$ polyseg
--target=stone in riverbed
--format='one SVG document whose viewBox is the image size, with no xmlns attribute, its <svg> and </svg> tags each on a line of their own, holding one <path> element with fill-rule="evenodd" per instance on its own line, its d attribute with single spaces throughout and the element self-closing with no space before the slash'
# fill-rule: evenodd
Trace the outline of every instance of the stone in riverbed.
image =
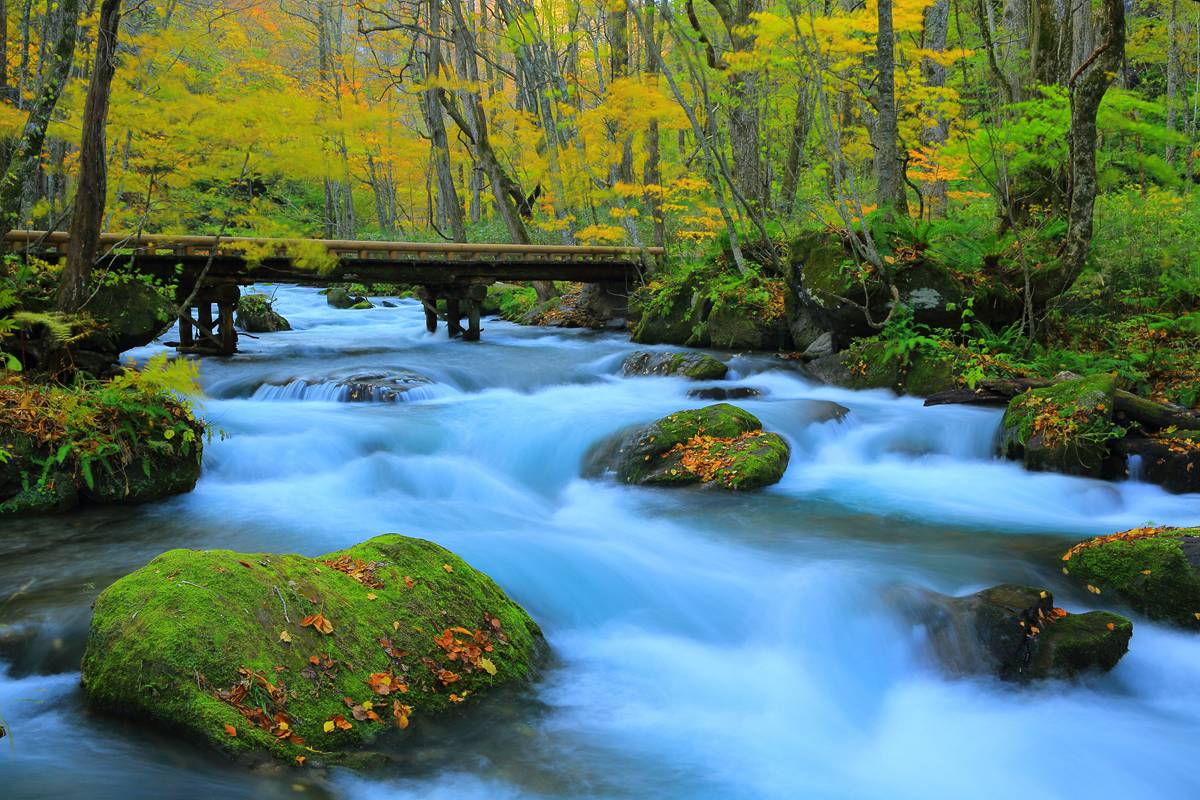
<svg viewBox="0 0 1200 800">
<path fill-rule="evenodd" d="M 1147 436 L 1129 435 L 1114 443 L 1114 449 L 1127 460 L 1138 459 L 1140 480 L 1159 485 L 1170 493 L 1200 493 L 1200 431 L 1163 431 Z"/>
<path fill-rule="evenodd" d="M 243 330 L 250 333 L 266 333 L 292 330 L 291 326 L 287 319 L 274 310 L 272 300 L 264 294 L 249 294 L 241 297 L 238 304 L 236 323 Z"/>
<path fill-rule="evenodd" d="M 922 593 L 914 610 L 926 629 L 935 656 L 951 672 L 957 674 L 993 674 L 1005 680 L 1022 681 L 1051 678 L 1069 678 L 1088 671 L 1107 671 L 1113 668 L 1127 651 L 1132 632 L 1132 622 L 1118 615 L 1103 610 L 1071 615 L 1053 606 L 1053 596 L 1046 590 L 1020 585 L 999 585 L 965 597 L 951 597 L 931 592 Z"/>
<path fill-rule="evenodd" d="M 1027 469 L 1035 471 L 1052 471 L 1081 476 L 1102 477 L 1109 454 L 1109 442 L 1123 433 L 1113 422 L 1115 376 L 1102 374 L 1088 377 L 1061 381 L 1049 387 L 1027 391 L 1011 400 L 1004 416 L 1000 451 L 1007 458 L 1022 461 Z"/>
<path fill-rule="evenodd" d="M 673 485 L 706 484 L 732 490 L 752 490 L 776 483 L 781 479 L 789 461 L 790 449 L 785 440 L 777 434 L 764 432 L 760 421 L 748 412 L 728 404 L 718 404 L 695 410 L 678 412 L 618 437 L 599 457 L 610 464 L 621 482 L 639 485 Z"/>
<path fill-rule="evenodd" d="M 752 387 L 705 387 L 689 390 L 687 394 L 689 398 L 708 400 L 718 400 L 751 399 L 763 396 L 763 391 Z"/>
<path fill-rule="evenodd" d="M 1097 595 L 1115 597 L 1133 609 L 1153 619 L 1165 621 L 1194 630 L 1200 629 L 1200 528 L 1145 527 L 1096 538 L 1077 544 L 1062 557 L 1063 572 Z"/>
<path fill-rule="evenodd" d="M 345 288 L 336 286 L 329 289 L 326 294 L 327 304 L 335 308 L 344 309 L 352 309 L 360 307 L 362 303 L 367 303 L 367 308 L 371 307 L 368 300 L 365 296 L 352 294 Z"/>
<path fill-rule="evenodd" d="M 727 365 L 710 355 L 691 352 L 662 352 L 638 351 L 627 357 L 622 365 L 622 374 L 626 376 L 673 376 L 677 375 L 697 380 L 716 380 L 723 379 L 729 371 Z"/>
<path fill-rule="evenodd" d="M 526 680 L 544 643 L 538 626 L 487 577 L 450 552 L 431 542 L 388 534 L 314 560 L 297 555 L 241 554 L 228 551 L 169 551 L 109 587 L 97 600 L 82 668 L 82 685 L 93 707 L 157 723 L 236 755 L 335 762 L 348 760 L 382 733 L 467 704 L 496 688 Z"/>
</svg>

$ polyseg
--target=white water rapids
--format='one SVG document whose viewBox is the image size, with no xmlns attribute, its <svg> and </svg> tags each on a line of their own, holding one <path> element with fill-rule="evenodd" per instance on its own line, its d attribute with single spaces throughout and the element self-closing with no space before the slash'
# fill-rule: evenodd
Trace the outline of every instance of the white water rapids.
<svg viewBox="0 0 1200 800">
<path fill-rule="evenodd" d="M 999 411 L 955 407 L 929 408 L 886 392 L 854 393 L 810 383 L 787 364 L 765 357 L 734 357 L 730 385 L 758 387 L 762 398 L 735 401 L 792 443 L 791 465 L 781 484 L 754 494 L 632 488 L 583 475 L 588 450 L 627 426 L 708 402 L 686 397 L 695 384 L 672 378 L 620 378 L 619 362 L 636 347 L 617 335 L 524 328 L 487 320 L 482 344 L 466 344 L 427 334 L 418 304 L 364 311 L 331 310 L 316 290 L 280 287 L 276 305 L 296 330 L 243 339 L 238 357 L 203 363 L 203 415 L 226 435 L 207 448 L 203 479 L 193 493 L 147 507 L 0 523 L 0 621 L 23 638 L 0 652 L 0 714 L 12 734 L 0 742 L 0 797 L 431 798 L 1183 798 L 1200 796 L 1200 638 L 1137 618 L 1130 654 L 1108 675 L 1022 688 L 992 680 L 948 678 L 927 657 L 919 632 L 887 601 L 888 589 L 907 584 L 960 594 L 1005 581 L 1048 586 L 1068 611 L 1113 605 L 1074 589 L 1058 574 L 1058 554 L 1080 538 L 1140 524 L 1200 524 L 1200 496 L 1172 496 L 1143 483 L 1107 483 L 1025 471 L 990 455 Z M 490 575 L 542 625 L 553 653 L 534 686 L 520 697 L 483 703 L 461 720 L 416 722 L 399 767 L 380 774 L 247 771 L 153 730 L 89 714 L 82 704 L 77 669 L 93 597 L 113 580 L 173 546 L 322 554 L 387 531 L 436 540 Z M 337 375 L 411 371 L 430 379 L 393 403 L 345 403 Z M 851 411 L 842 421 L 824 419 L 832 400 Z"/>
</svg>

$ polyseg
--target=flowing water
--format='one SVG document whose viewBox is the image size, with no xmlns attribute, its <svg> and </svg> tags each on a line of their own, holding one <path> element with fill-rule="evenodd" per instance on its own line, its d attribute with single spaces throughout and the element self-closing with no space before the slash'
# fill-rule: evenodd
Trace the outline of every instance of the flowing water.
<svg viewBox="0 0 1200 800">
<path fill-rule="evenodd" d="M 10 736 L 0 742 L 0 797 L 155 797 L 538 798 L 1180 798 L 1200 795 L 1200 640 L 1136 618 L 1131 652 L 1111 674 L 1023 689 L 988 679 L 947 678 L 929 659 L 916 627 L 887 598 L 900 585 L 960 594 L 1008 580 L 1049 586 L 1068 610 L 1090 609 L 1096 599 L 1062 583 L 1056 556 L 1077 539 L 1146 523 L 1199 523 L 1200 501 L 1135 482 L 1113 484 L 1024 471 L 990 457 L 999 411 L 957 407 L 932 408 L 882 392 L 854 393 L 813 384 L 782 362 L 763 357 L 732 359 L 735 381 L 764 391 L 762 398 L 737 401 L 791 441 L 791 465 L 781 484 L 757 494 L 630 488 L 584 474 L 589 450 L 629 425 L 706 403 L 686 396 L 693 384 L 671 378 L 620 378 L 619 363 L 634 347 L 617 335 L 522 328 L 490 320 L 481 345 L 427 335 L 417 303 L 365 311 L 333 311 L 313 289 L 278 288 L 277 306 L 297 330 L 243 340 L 240 356 L 203 362 L 203 414 L 226 436 L 208 447 L 203 478 L 193 493 L 147 507 L 0 523 L 0 599 L 0 704 Z M 250 771 L 155 731 L 88 713 L 76 684 L 92 599 L 107 585 L 166 549 L 184 547 L 323 554 L 386 531 L 435 539 L 492 576 L 542 624 L 553 654 L 529 692 L 483 703 L 462 720 L 415 723 L 397 768 L 380 774 Z M 385 373 L 416 381 L 392 403 L 346 403 L 346 376 Z M 830 402 L 850 409 L 839 421 Z"/>
</svg>

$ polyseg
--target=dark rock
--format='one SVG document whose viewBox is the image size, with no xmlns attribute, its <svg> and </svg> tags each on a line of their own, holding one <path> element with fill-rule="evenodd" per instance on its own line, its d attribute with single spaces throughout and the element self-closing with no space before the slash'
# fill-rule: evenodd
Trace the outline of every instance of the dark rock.
<svg viewBox="0 0 1200 800">
<path fill-rule="evenodd" d="M 392 372 L 390 373 L 358 373 L 349 375 L 339 380 L 337 385 L 348 390 L 345 398 L 345 402 L 395 402 L 405 394 L 418 387 L 430 385 L 434 382 L 425 376 L 410 372 Z"/>
<path fill-rule="evenodd" d="M 382 300 L 381 303 L 383 307 L 390 308 L 398 308 L 399 304 L 396 303 L 389 300 Z"/>
<path fill-rule="evenodd" d="M 357 307 L 363 303 L 367 303 L 367 307 L 371 307 L 366 297 L 359 295 L 353 295 L 344 288 L 340 287 L 331 287 L 326 294 L 327 304 L 335 308 L 344 309 L 352 309 Z"/>
<path fill-rule="evenodd" d="M 992 674 L 1006 680 L 1021 681 L 1050 678 L 1069 678 L 1088 671 L 1109 671 L 1127 651 L 1133 624 L 1122 616 L 1102 611 L 1068 615 L 1054 608 L 1052 595 L 1046 590 L 1021 585 L 1001 585 L 964 597 L 950 597 L 926 591 L 909 600 L 911 610 L 926 628 L 932 651 L 947 670 L 955 674 Z"/>
<path fill-rule="evenodd" d="M 1173 493 L 1191 493 L 1200 492 L 1200 431 L 1171 431 L 1148 436 L 1128 435 L 1114 444 L 1115 451 L 1126 458 L 1130 475 L 1148 483 L 1156 484 Z"/>
<path fill-rule="evenodd" d="M 724 378 L 728 371 L 727 365 L 710 355 L 699 353 L 637 351 L 627 357 L 622 365 L 622 373 L 626 376 L 645 376 L 656 375 L 665 376 L 678 375 L 697 380 L 712 380 Z"/>
<path fill-rule="evenodd" d="M 644 344 L 674 344 L 694 346 L 706 346 L 709 341 L 705 324 L 711 305 L 697 283 L 693 282 L 651 295 L 647 289 L 641 289 L 630 299 L 631 311 L 639 317 L 631 337 L 633 341 Z"/>
<path fill-rule="evenodd" d="M 175 310 L 174 304 L 159 290 L 139 280 L 129 280 L 121 283 L 104 283 L 98 287 L 85 308 L 103 327 L 104 332 L 118 353 L 148 344 L 167 326 Z"/>
<path fill-rule="evenodd" d="M 284 317 L 274 310 L 271 299 L 265 295 L 259 294 L 248 294 L 240 298 L 236 315 L 236 323 L 241 329 L 250 333 L 267 333 L 292 330 L 291 325 Z"/>
<path fill-rule="evenodd" d="M 813 360 L 806 365 L 806 373 L 822 383 L 837 386 L 848 386 L 853 378 L 842 354 L 833 353 Z"/>
<path fill-rule="evenodd" d="M 1072 579 L 1100 596 L 1114 596 L 1131 608 L 1153 619 L 1167 621 L 1193 630 L 1200 629 L 1200 528 L 1142 528 L 1093 539 L 1078 544 L 1062 557 L 1062 570 Z"/>
<path fill-rule="evenodd" d="M 763 391 L 750 387 L 706 387 L 689 390 L 687 396 L 691 398 L 705 400 L 727 400 L 756 398 L 763 396 Z"/>
<path fill-rule="evenodd" d="M 709 347 L 734 351 L 757 350 L 777 350 L 790 348 L 791 336 L 785 316 L 768 319 L 757 310 L 729 300 L 723 300 L 714 305 L 706 320 Z"/>
<path fill-rule="evenodd" d="M 828 332 L 824 332 L 811 342 L 803 352 L 801 358 L 804 361 L 813 361 L 820 358 L 834 354 L 832 333 Z"/>
</svg>

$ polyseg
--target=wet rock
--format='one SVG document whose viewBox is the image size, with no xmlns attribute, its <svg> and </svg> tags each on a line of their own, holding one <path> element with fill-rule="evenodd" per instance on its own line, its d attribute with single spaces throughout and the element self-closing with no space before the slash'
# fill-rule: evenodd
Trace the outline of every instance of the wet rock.
<svg viewBox="0 0 1200 800">
<path fill-rule="evenodd" d="M 707 400 L 721 400 L 748 399 L 762 397 L 764 393 L 758 389 L 750 387 L 707 387 L 689 390 L 687 394 L 688 398 Z"/>
<path fill-rule="evenodd" d="M 1062 557 L 1062 572 L 1100 597 L 1113 597 L 1146 616 L 1195 630 L 1200 628 L 1200 528 L 1145 527 L 1088 540 L 1076 545 Z"/>
<path fill-rule="evenodd" d="M 1019 585 L 999 585 L 965 597 L 951 597 L 925 591 L 910 599 L 910 608 L 926 629 L 933 653 L 948 671 L 955 674 L 993 674 L 1005 680 L 1018 681 L 1052 678 L 1071 678 L 1081 673 L 1112 670 L 1127 651 L 1132 632 L 1132 622 L 1118 615 L 1103 610 L 1071 615 L 1054 607 L 1050 591 Z"/>
<path fill-rule="evenodd" d="M 396 303 L 389 300 L 383 300 L 381 303 L 383 307 L 388 308 L 398 308 L 399 304 Z"/>
<path fill-rule="evenodd" d="M 117 353 L 148 344 L 158 335 L 172 318 L 175 308 L 173 303 L 156 288 L 139 280 L 129 280 L 121 283 L 106 283 L 99 286 L 85 308 L 104 328 L 103 333 L 111 342 Z"/>
<path fill-rule="evenodd" d="M 801 356 L 802 361 L 811 361 L 834 354 L 832 334 L 829 332 L 824 332 L 817 337 L 804 351 Z"/>
<path fill-rule="evenodd" d="M 1200 492 L 1200 431 L 1173 431 L 1156 433 L 1150 436 L 1139 436 L 1129 435 L 1114 444 L 1114 450 L 1126 459 L 1130 475 L 1148 483 L 1156 484 L 1173 493 L 1191 493 Z"/>
<path fill-rule="evenodd" d="M 776 483 L 781 479 L 789 461 L 790 449 L 785 440 L 777 434 L 764 432 L 759 419 L 739 408 L 723 403 L 695 410 L 677 412 L 645 427 L 632 430 L 614 439 L 601 455 L 622 482 L 639 485 L 673 485 L 706 484 L 732 490 L 756 489 Z"/>
<path fill-rule="evenodd" d="M 82 667 L 81 681 L 91 707 L 156 724 L 232 754 L 254 759 L 272 757 L 290 765 L 299 757 L 313 764 L 359 760 L 355 753 L 389 730 L 424 724 L 432 715 L 469 712 L 477 700 L 500 686 L 525 682 L 544 643 L 538 626 L 496 584 L 454 554 L 431 542 L 388 534 L 316 559 L 293 555 L 173 550 L 113 584 L 97 598 Z"/>
<path fill-rule="evenodd" d="M 1032 390 L 1013 398 L 1004 415 L 1000 452 L 1008 458 L 1022 461 L 1027 469 L 1035 471 L 1052 471 L 1081 476 L 1101 477 L 1105 471 L 1110 442 L 1123 432 L 1113 424 L 1115 378 L 1111 375 L 1098 375 L 1089 377 L 1065 380 L 1048 387 Z"/>
<path fill-rule="evenodd" d="M 416 388 L 433 384 L 431 379 L 413 372 L 393 373 L 355 373 L 339 380 L 337 385 L 346 389 L 345 402 L 376 402 L 385 403 L 396 402 L 404 395 Z"/>
<path fill-rule="evenodd" d="M 801 400 L 795 402 L 798 406 L 798 410 L 794 416 L 797 421 L 808 424 L 821 424 L 827 422 L 842 422 L 850 412 L 848 408 L 835 402 L 820 400 Z"/>
<path fill-rule="evenodd" d="M 326 294 L 326 298 L 328 305 L 340 309 L 351 309 L 362 307 L 361 304 L 366 303 L 366 308 L 372 307 L 366 297 L 361 295 L 352 294 L 343 287 L 331 287 Z"/>
<path fill-rule="evenodd" d="M 848 386 L 853 377 L 841 354 L 832 353 L 815 359 L 805 365 L 805 373 L 824 384 L 836 386 Z"/>
<path fill-rule="evenodd" d="M 792 343 L 786 316 L 767 318 L 759 310 L 728 300 L 723 300 L 714 305 L 706 320 L 707 326 L 708 346 L 719 349 L 735 351 L 787 349 Z"/>
<path fill-rule="evenodd" d="M 630 301 L 630 311 L 638 319 L 631 336 L 633 341 L 644 344 L 672 344 L 694 346 L 706 346 L 709 340 L 705 323 L 712 305 L 696 279 L 681 285 L 653 293 L 644 287 L 635 292 Z"/>
<path fill-rule="evenodd" d="M 626 376 L 645 376 L 656 375 L 665 376 L 678 375 L 697 380 L 712 380 L 724 378 L 728 371 L 727 365 L 710 355 L 691 352 L 662 352 L 640 351 L 629 355 L 622 364 L 622 373 Z"/>
<path fill-rule="evenodd" d="M 274 310 L 272 300 L 264 294 L 251 294 L 240 297 L 236 317 L 236 324 L 243 330 L 250 333 L 267 333 L 292 330 L 290 323 L 280 314 Z"/>
</svg>

